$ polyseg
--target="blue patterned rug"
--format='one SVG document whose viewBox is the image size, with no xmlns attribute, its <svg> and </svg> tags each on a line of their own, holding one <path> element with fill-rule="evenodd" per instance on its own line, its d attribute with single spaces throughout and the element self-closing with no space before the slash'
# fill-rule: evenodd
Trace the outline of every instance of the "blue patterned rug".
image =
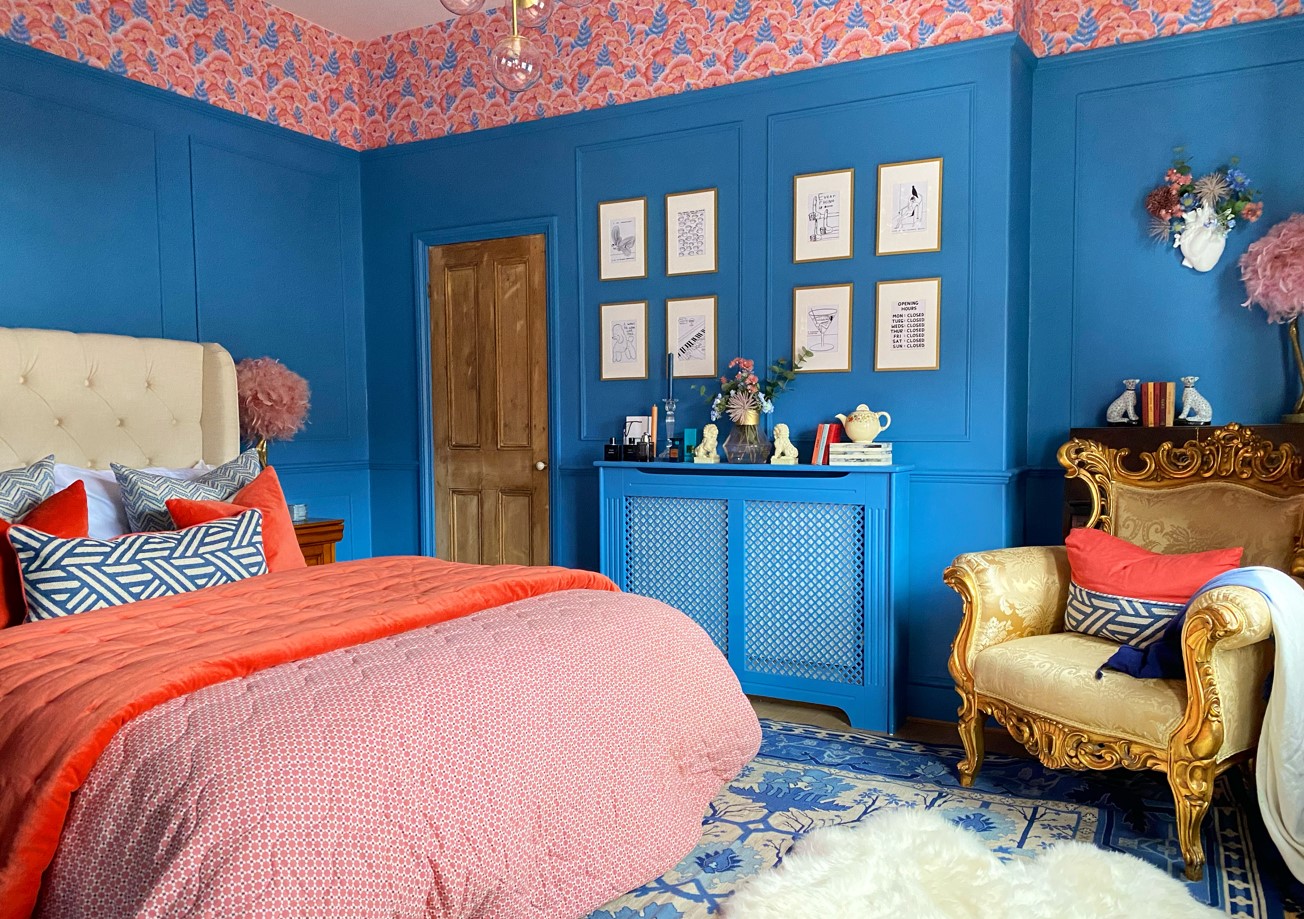
<svg viewBox="0 0 1304 919">
<path fill-rule="evenodd" d="M 714 915 L 741 879 L 778 864 L 795 840 L 817 828 L 856 821 L 887 807 L 922 807 L 939 811 L 957 824 L 979 834 L 1003 857 L 1026 857 L 1057 841 L 1074 839 L 1135 855 L 1180 878 L 1182 870 L 1172 803 L 1165 777 L 1156 773 L 1089 773 L 1053 771 L 1027 759 L 989 753 L 974 788 L 960 788 L 955 768 L 962 754 L 958 747 L 931 746 L 868 734 L 835 732 L 763 719 L 764 737 L 760 753 L 708 808 L 699 845 L 670 872 L 593 913 L 589 919 L 699 919 Z M 1264 833 L 1251 792 L 1236 769 L 1222 778 L 1203 831 L 1208 863 L 1203 881 L 1188 884 L 1193 896 L 1232 915 L 1252 919 L 1291 919 L 1304 913 L 1304 888 L 1290 876 Z"/>
</svg>

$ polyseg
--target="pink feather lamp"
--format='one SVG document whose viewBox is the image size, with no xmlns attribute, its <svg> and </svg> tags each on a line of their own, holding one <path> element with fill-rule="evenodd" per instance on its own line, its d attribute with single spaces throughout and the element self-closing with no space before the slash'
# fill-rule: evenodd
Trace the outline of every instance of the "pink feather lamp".
<svg viewBox="0 0 1304 919">
<path fill-rule="evenodd" d="M 1264 237 L 1250 245 L 1240 261 L 1241 270 L 1247 293 L 1246 308 L 1256 303 L 1266 312 L 1269 323 L 1286 324 L 1302 391 L 1294 404 L 1292 413 L 1285 415 L 1282 420 L 1288 423 L 1304 423 L 1304 354 L 1301 350 L 1299 320 L 1304 311 L 1304 214 L 1295 214 L 1273 227 Z"/>
<path fill-rule="evenodd" d="M 263 466 L 267 466 L 267 446 L 270 441 L 288 441 L 305 426 L 310 404 L 310 387 L 304 378 L 272 357 L 244 359 L 236 365 L 239 418 L 242 438 L 255 446 Z"/>
</svg>

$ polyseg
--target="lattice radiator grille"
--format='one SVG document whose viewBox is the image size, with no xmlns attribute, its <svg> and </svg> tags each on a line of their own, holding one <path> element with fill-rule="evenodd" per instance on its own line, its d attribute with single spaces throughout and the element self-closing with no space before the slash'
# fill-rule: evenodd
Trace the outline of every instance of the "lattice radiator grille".
<svg viewBox="0 0 1304 919">
<path fill-rule="evenodd" d="M 864 576 L 865 526 L 864 507 L 857 505 L 774 501 L 746 501 L 745 506 L 745 644 L 748 671 L 857 685 L 864 683 Z"/>
<path fill-rule="evenodd" d="M 657 599 L 686 613 L 704 629 L 723 653 L 728 652 L 728 506 L 725 500 L 696 499 L 631 496 L 626 498 L 625 590 Z"/>
</svg>

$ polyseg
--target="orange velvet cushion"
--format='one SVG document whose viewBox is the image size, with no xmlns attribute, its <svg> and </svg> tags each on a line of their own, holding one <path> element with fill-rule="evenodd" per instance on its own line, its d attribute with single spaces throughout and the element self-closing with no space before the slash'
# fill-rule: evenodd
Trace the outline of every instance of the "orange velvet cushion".
<svg viewBox="0 0 1304 919">
<path fill-rule="evenodd" d="M 54 494 L 32 510 L 20 521 L 21 525 L 62 538 L 88 537 L 88 502 L 84 483 L 78 479 L 61 491 Z M 26 613 L 26 607 L 17 558 L 7 536 L 12 524 L 0 519 L 0 594 L 5 606 L 5 627 L 23 623 Z"/>
<path fill-rule="evenodd" d="M 233 496 L 229 502 L 208 500 L 170 499 L 165 502 L 177 528 L 184 528 L 236 515 L 251 508 L 259 509 L 263 515 L 263 538 L 268 570 L 274 572 L 306 567 L 282 489 L 275 470 L 269 465 L 252 482 Z"/>
</svg>

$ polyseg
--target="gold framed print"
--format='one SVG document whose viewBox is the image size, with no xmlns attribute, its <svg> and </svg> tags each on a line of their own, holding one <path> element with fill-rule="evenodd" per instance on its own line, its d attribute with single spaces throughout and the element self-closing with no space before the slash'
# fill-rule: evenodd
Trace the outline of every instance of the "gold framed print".
<svg viewBox="0 0 1304 919">
<path fill-rule="evenodd" d="M 793 288 L 793 355 L 800 354 L 803 346 L 810 354 L 798 372 L 845 372 L 851 370 L 851 342 L 852 330 L 853 284 L 841 284 Z"/>
<path fill-rule="evenodd" d="M 795 176 L 793 181 L 794 207 L 794 232 L 793 262 L 798 263 L 852 258 L 853 254 L 854 198 L 854 168 Z"/>
<path fill-rule="evenodd" d="M 666 275 L 671 276 L 710 273 L 718 271 L 718 190 L 713 188 L 666 195 Z"/>
<path fill-rule="evenodd" d="M 634 302 L 600 304 L 601 347 L 602 347 L 600 380 L 648 379 L 647 301 Z"/>
<path fill-rule="evenodd" d="M 918 279 L 878 282 L 876 303 L 875 371 L 936 370 L 940 368 L 940 300 L 941 278 Z"/>
<path fill-rule="evenodd" d="M 639 279 L 647 277 L 647 229 L 646 198 L 635 198 L 598 203 L 599 260 L 600 279 L 604 281 L 624 279 Z"/>
<path fill-rule="evenodd" d="M 942 210 L 942 173 L 943 161 L 941 157 L 880 165 L 878 169 L 878 205 L 876 243 L 876 255 L 936 252 L 941 249 L 940 226 Z"/>
<path fill-rule="evenodd" d="M 674 362 L 673 373 L 675 378 L 712 378 L 716 377 L 717 357 L 716 338 L 717 296 L 666 299 L 667 337 Z"/>
</svg>

